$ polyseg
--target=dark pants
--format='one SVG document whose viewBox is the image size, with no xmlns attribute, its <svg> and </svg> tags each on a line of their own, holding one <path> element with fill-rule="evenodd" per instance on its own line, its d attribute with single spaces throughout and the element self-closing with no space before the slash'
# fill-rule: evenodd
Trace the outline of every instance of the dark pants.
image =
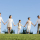
<svg viewBox="0 0 40 40">
<path fill-rule="evenodd" d="M 39 25 L 38 23 L 38 27 L 37 34 L 39 34 L 40 23 Z"/>
</svg>

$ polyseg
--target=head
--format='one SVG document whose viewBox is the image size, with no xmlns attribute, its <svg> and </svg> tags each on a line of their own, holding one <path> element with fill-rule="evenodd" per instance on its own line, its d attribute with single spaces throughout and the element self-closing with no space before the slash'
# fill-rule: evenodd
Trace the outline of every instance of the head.
<svg viewBox="0 0 40 40">
<path fill-rule="evenodd" d="M 37 17 L 40 18 L 39 14 Z"/>
<path fill-rule="evenodd" d="M 1 12 L 0 15 L 1 17 Z"/>
<path fill-rule="evenodd" d="M 28 20 L 30 20 L 30 17 L 28 17 Z"/>
<path fill-rule="evenodd" d="M 21 23 L 21 20 L 18 21 Z"/>
<path fill-rule="evenodd" d="M 10 18 L 12 18 L 11 14 L 9 17 Z"/>
</svg>

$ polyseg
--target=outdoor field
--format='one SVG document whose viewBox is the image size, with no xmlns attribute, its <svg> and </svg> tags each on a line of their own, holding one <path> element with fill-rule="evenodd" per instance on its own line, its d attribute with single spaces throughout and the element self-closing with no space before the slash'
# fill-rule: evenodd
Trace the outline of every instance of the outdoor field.
<svg viewBox="0 0 40 40">
<path fill-rule="evenodd" d="M 40 34 L 0 34 L 0 40 L 40 40 Z"/>
</svg>

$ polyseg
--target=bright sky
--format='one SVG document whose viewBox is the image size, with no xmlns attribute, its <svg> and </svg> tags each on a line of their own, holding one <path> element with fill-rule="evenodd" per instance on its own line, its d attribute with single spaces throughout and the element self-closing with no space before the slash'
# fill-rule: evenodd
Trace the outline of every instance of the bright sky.
<svg viewBox="0 0 40 40">
<path fill-rule="evenodd" d="M 12 14 L 12 19 L 13 19 L 15 24 L 17 24 L 20 18 L 22 25 L 25 25 L 25 24 L 28 19 L 26 18 L 31 17 L 31 22 L 32 20 L 33 24 L 35 24 L 37 19 L 37 15 L 40 15 L 40 0 L 0 0 L 0 11 L 2 15 L 1 15 L 5 23 L 8 19 L 10 14 L 11 16 Z M 5 30 L 7 30 L 7 23 L 5 26 L 2 22 L 1 28 L 1 33 L 4 33 L 2 31 Z M 37 27 L 32 26 L 31 27 L 31 32 L 33 32 L 35 34 L 37 32 L 37 28 L 38 25 L 35 26 Z M 16 25 L 15 27 L 13 26 L 12 25 L 12 29 L 16 31 L 15 32 L 17 35 L 17 30 L 18 30 Z M 22 32 L 23 28 L 23 26 L 21 29 Z M 26 27 L 27 27 L 28 26 L 26 26 Z"/>
</svg>

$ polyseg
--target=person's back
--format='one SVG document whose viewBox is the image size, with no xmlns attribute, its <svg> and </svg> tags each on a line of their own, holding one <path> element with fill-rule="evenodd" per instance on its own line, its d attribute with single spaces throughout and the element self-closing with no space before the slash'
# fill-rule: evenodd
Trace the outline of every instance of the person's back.
<svg viewBox="0 0 40 40">
<path fill-rule="evenodd" d="M 31 26 L 31 21 L 29 19 L 28 22 L 27 26 Z"/>
</svg>

